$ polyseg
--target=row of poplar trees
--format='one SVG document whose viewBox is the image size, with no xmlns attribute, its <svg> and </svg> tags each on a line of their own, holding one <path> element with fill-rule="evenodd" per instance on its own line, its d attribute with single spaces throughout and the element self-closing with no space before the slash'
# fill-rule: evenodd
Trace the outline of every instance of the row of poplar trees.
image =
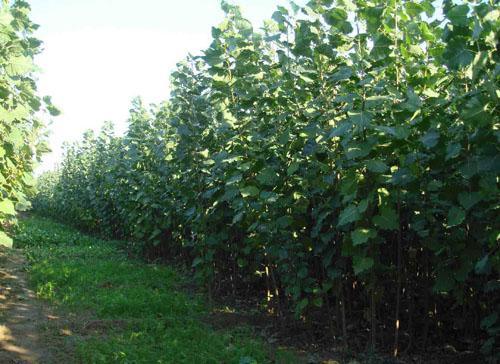
<svg viewBox="0 0 500 364">
<path fill-rule="evenodd" d="M 460 349 L 482 350 L 485 355 L 494 355 L 500 343 L 499 169 L 499 8 L 494 1 L 444 1 L 437 9 L 430 0 L 313 0 L 303 7 L 279 8 L 257 32 L 236 7 L 223 2 L 226 19 L 212 30 L 213 41 L 201 56 L 190 56 L 172 73 L 170 98 L 165 104 L 145 108 L 138 99 L 133 103 L 126 135 L 115 136 L 109 123 L 98 136 L 88 132 L 82 142 L 68 146 L 60 170 L 42 176 L 36 206 L 40 211 L 94 232 L 136 241 L 146 255 L 186 261 L 205 283 L 211 295 L 239 295 L 260 300 L 276 317 L 287 317 L 291 313 L 304 322 L 331 329 L 321 331 L 355 346 L 353 337 L 364 337 L 369 348 L 400 354 L 402 349 L 420 349 L 432 343 L 451 343 Z"/>
</svg>

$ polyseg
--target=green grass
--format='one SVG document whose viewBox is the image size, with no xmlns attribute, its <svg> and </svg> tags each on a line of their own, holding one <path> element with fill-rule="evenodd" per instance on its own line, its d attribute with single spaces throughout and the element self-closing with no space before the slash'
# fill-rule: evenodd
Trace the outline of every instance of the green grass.
<svg viewBox="0 0 500 364">
<path fill-rule="evenodd" d="M 261 341 L 253 336 L 250 329 L 241 328 L 224 331 L 211 329 L 202 319 L 208 312 L 203 295 L 185 292 L 182 288 L 188 279 L 170 266 L 148 264 L 127 258 L 123 250 L 124 242 L 100 240 L 83 234 L 71 228 L 40 217 L 33 216 L 22 220 L 15 241 L 16 246 L 24 249 L 30 262 L 29 271 L 30 280 L 38 296 L 52 303 L 71 317 L 77 317 L 76 332 L 66 339 L 75 347 L 75 361 L 83 363 L 258 363 L 295 363 L 296 359 L 288 352 L 281 350 L 272 350 Z M 85 323 L 98 323 L 99 329 L 89 333 L 85 328 Z"/>
</svg>

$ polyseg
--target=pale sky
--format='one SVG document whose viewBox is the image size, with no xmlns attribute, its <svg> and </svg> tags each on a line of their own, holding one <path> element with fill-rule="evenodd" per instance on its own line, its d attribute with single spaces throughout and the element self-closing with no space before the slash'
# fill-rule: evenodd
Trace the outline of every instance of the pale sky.
<svg viewBox="0 0 500 364">
<path fill-rule="evenodd" d="M 196 54 L 209 46 L 211 39 L 211 27 L 220 23 L 224 17 L 218 0 L 31 0 L 32 20 L 41 26 L 35 35 L 44 42 L 44 51 L 35 60 L 41 69 L 38 85 L 40 95 L 51 95 L 54 103 L 62 112 L 50 127 L 51 135 L 49 140 L 53 153 L 46 155 L 37 172 L 52 169 L 61 159 L 61 146 L 64 141 L 79 140 L 86 129 L 99 130 L 105 120 L 114 121 L 118 132 L 124 132 L 131 100 L 136 96 L 141 96 L 146 103 L 156 103 L 169 98 L 169 76 L 176 64 L 189 53 Z M 241 5 L 244 16 L 252 22 L 255 28 L 260 28 L 264 19 L 269 19 L 278 5 L 286 5 L 286 0 L 234 0 L 230 3 Z M 303 4 L 307 1 L 295 1 Z"/>
</svg>

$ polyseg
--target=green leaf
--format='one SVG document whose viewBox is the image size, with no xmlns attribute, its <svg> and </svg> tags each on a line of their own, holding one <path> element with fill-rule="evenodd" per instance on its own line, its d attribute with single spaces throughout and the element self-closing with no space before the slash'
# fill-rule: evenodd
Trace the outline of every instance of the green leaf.
<svg viewBox="0 0 500 364">
<path fill-rule="evenodd" d="M 355 221 L 359 220 L 360 216 L 357 206 L 353 205 L 349 205 L 348 207 L 343 210 L 340 214 L 339 219 L 337 226 L 342 226 Z"/>
<path fill-rule="evenodd" d="M 453 70 L 457 70 L 464 67 L 468 66 L 473 60 L 474 56 L 471 50 L 467 48 L 468 38 L 462 37 L 456 37 L 449 41 L 443 54 L 443 62 L 449 67 Z"/>
<path fill-rule="evenodd" d="M 431 0 L 423 0 L 421 3 L 422 7 L 423 7 L 427 17 L 432 18 L 435 13 L 435 8 L 433 5 L 433 1 Z M 421 24 L 424 23 L 425 25 L 425 22 L 421 22 Z"/>
<path fill-rule="evenodd" d="M 236 19 L 235 24 L 236 27 L 244 37 L 248 37 L 252 35 L 253 31 L 253 28 L 251 22 L 243 18 L 240 18 Z"/>
<path fill-rule="evenodd" d="M 487 254 L 481 259 L 477 262 L 475 266 L 475 270 L 476 274 L 480 274 L 485 275 L 489 274 L 491 271 L 491 263 L 489 257 L 489 255 Z"/>
<path fill-rule="evenodd" d="M 354 193 L 357 190 L 358 186 L 358 177 L 355 173 L 349 172 L 351 173 L 348 173 L 342 178 L 340 186 L 340 191 L 342 195 L 350 195 Z"/>
<path fill-rule="evenodd" d="M 33 70 L 33 64 L 32 60 L 28 57 L 22 56 L 18 56 L 10 59 L 9 62 L 5 68 L 9 76 L 19 76 L 27 73 Z"/>
<path fill-rule="evenodd" d="M 7 110 L 0 106 L 0 120 L 3 119 L 7 122 L 20 121 L 24 120 L 29 117 L 30 113 L 30 109 L 22 104 L 18 104 L 14 109 Z M 16 132 L 22 132 L 19 128 L 12 125 L 11 127 L 11 131 Z"/>
<path fill-rule="evenodd" d="M 204 158 L 208 158 L 209 154 L 209 150 L 207 149 L 205 149 L 199 152 L 199 154 Z"/>
<path fill-rule="evenodd" d="M 230 126 L 234 128 L 237 124 L 237 120 L 231 112 L 227 110 L 224 110 L 223 113 L 223 117 L 225 122 Z"/>
<path fill-rule="evenodd" d="M 264 185 L 271 186 L 275 185 L 276 184 L 279 178 L 278 174 L 271 168 L 265 168 L 256 177 L 259 182 Z"/>
<path fill-rule="evenodd" d="M 303 266 L 297 271 L 297 276 L 302 279 L 306 278 L 308 275 L 308 271 L 307 267 Z"/>
<path fill-rule="evenodd" d="M 431 98 L 437 98 L 441 95 L 439 93 L 429 88 L 422 92 L 422 94 L 427 96 Z"/>
<path fill-rule="evenodd" d="M 358 112 L 349 112 L 348 114 L 349 118 L 355 126 L 361 127 L 365 127 L 369 125 L 372 119 L 372 114 L 369 112 L 365 111 L 362 111 Z"/>
<path fill-rule="evenodd" d="M 489 124 L 492 117 L 487 110 L 487 103 L 477 97 L 474 97 L 469 100 L 461 111 L 460 116 L 464 120 L 468 123 L 472 123 L 476 126 L 485 126 Z"/>
<path fill-rule="evenodd" d="M 14 18 L 7 8 L 2 8 L 4 7 L 0 8 L 0 25 L 1 25 L 6 27 L 10 25 L 10 24 L 14 19 Z"/>
<path fill-rule="evenodd" d="M 61 114 L 61 112 L 57 107 L 52 104 L 52 101 L 50 96 L 44 96 L 43 99 L 44 102 L 47 109 L 47 110 L 51 116 L 57 116 Z"/>
<path fill-rule="evenodd" d="M 365 14 L 367 25 L 367 31 L 370 33 L 377 33 L 378 29 L 381 25 L 382 16 L 384 9 L 384 7 L 380 6 L 363 6 L 363 11 Z M 353 8 L 355 9 L 355 7 L 353 4 Z"/>
<path fill-rule="evenodd" d="M 349 67 L 340 67 L 337 72 L 333 73 L 330 77 L 331 80 L 335 82 L 336 82 L 349 79 L 352 75 L 352 69 Z"/>
<path fill-rule="evenodd" d="M 13 240 L 6 234 L 2 231 L 0 231 L 0 245 L 5 246 L 9 248 L 12 248 L 13 244 Z"/>
<path fill-rule="evenodd" d="M 481 353 L 486 356 L 490 356 L 493 352 L 495 347 L 495 337 L 489 337 L 483 344 L 480 349 Z"/>
<path fill-rule="evenodd" d="M 359 213 L 364 213 L 368 207 L 370 200 L 371 199 L 367 198 L 360 201 L 357 207 Z"/>
<path fill-rule="evenodd" d="M 467 158 L 464 162 L 459 168 L 460 173 L 461 173 L 464 178 L 469 179 L 480 172 L 479 164 L 476 158 Z"/>
<path fill-rule="evenodd" d="M 407 98 L 407 99 L 402 105 L 403 107 L 409 111 L 414 112 L 415 112 L 420 109 L 422 105 L 422 101 L 418 95 L 411 89 L 409 89 L 406 94 Z"/>
<path fill-rule="evenodd" d="M 357 143 L 352 146 L 348 147 L 346 151 L 345 150 L 345 155 L 347 159 L 352 159 L 361 158 L 366 156 L 370 153 L 371 149 L 371 145 L 370 145 L 366 143 Z"/>
<path fill-rule="evenodd" d="M 465 208 L 465 210 L 467 210 L 474 206 L 476 204 L 481 201 L 482 198 L 479 192 L 462 192 L 458 195 L 458 199 L 461 206 Z"/>
<path fill-rule="evenodd" d="M 302 74 L 300 74 L 298 75 L 300 79 L 301 79 L 305 82 L 309 84 L 310 83 L 314 83 L 314 80 L 310 78 L 309 77 Z"/>
<path fill-rule="evenodd" d="M 237 222 L 241 221 L 244 215 L 244 212 L 241 212 L 241 211 L 235 215 L 232 220 L 232 224 L 239 223 Z"/>
<path fill-rule="evenodd" d="M 277 219 L 276 218 L 276 223 L 279 228 L 284 229 L 290 226 L 293 222 L 293 221 L 292 217 L 288 216 L 282 216 Z"/>
<path fill-rule="evenodd" d="M 395 210 L 387 206 L 382 206 L 379 211 L 379 214 L 373 217 L 373 221 L 375 225 L 383 229 L 390 230 L 395 230 L 399 228 L 399 218 Z"/>
<path fill-rule="evenodd" d="M 375 127 L 375 130 L 377 130 L 389 135 L 391 135 L 398 139 L 407 139 L 410 133 L 409 129 L 405 126 L 380 126 L 380 125 Z"/>
<path fill-rule="evenodd" d="M 415 2 L 407 2 L 406 4 L 405 2 L 405 7 L 406 11 L 410 16 L 415 17 L 419 15 L 420 13 L 424 12 L 424 8 L 419 4 Z"/>
<path fill-rule="evenodd" d="M 249 197 L 249 196 L 254 197 L 259 195 L 260 191 L 257 187 L 253 186 L 246 186 L 242 188 L 240 188 L 240 192 L 241 194 L 244 198 Z"/>
<path fill-rule="evenodd" d="M 455 206 L 454 206 L 449 210 L 448 214 L 447 223 L 448 227 L 451 227 L 456 226 L 460 224 L 464 221 L 465 217 L 465 212 L 462 208 Z"/>
<path fill-rule="evenodd" d="M 299 166 L 300 166 L 298 162 L 292 162 L 288 168 L 287 169 L 287 175 L 290 176 L 294 174 L 299 168 Z"/>
<path fill-rule="evenodd" d="M 239 361 L 239 364 L 258 364 L 258 361 L 253 358 L 248 356 L 243 356 L 245 357 L 241 357 Z"/>
<path fill-rule="evenodd" d="M 7 199 L 0 201 L 0 213 L 2 213 L 6 215 L 10 215 L 12 216 L 16 215 L 15 207 L 13 202 Z"/>
<path fill-rule="evenodd" d="M 389 181 L 388 182 L 394 185 L 398 185 L 402 186 L 406 185 L 414 180 L 415 178 L 412 174 L 410 169 L 406 168 L 399 168 L 398 170 L 394 171 Z"/>
<path fill-rule="evenodd" d="M 456 143 L 451 143 L 447 145 L 446 152 L 446 160 L 452 159 L 458 156 L 462 148 L 460 144 Z"/>
<path fill-rule="evenodd" d="M 370 109 L 376 108 L 380 106 L 383 106 L 385 102 L 389 102 L 393 99 L 389 96 L 381 95 L 376 95 L 374 96 L 370 96 L 365 99 L 365 108 Z"/>
<path fill-rule="evenodd" d="M 236 183 L 242 180 L 243 176 L 240 174 L 234 174 L 229 177 L 226 182 L 226 185 L 231 185 Z"/>
<path fill-rule="evenodd" d="M 419 25 L 419 28 L 421 32 L 423 38 L 428 41 L 434 42 L 436 38 L 435 34 L 433 33 L 434 29 L 431 29 L 427 23 L 423 22 L 422 21 Z"/>
<path fill-rule="evenodd" d="M 394 43 L 391 39 L 386 36 L 382 34 L 378 34 L 375 38 L 372 50 L 371 51 L 371 56 L 376 60 L 381 60 L 385 58 L 391 53 L 391 49 L 390 48 Z"/>
<path fill-rule="evenodd" d="M 424 145 L 425 147 L 429 149 L 435 147 L 439 140 L 439 134 L 437 131 L 431 130 L 421 137 L 420 140 Z"/>
<path fill-rule="evenodd" d="M 317 297 L 313 300 L 312 304 L 317 307 L 322 307 L 323 305 L 323 301 L 322 297 Z"/>
<path fill-rule="evenodd" d="M 22 179 L 24 183 L 28 186 L 34 186 L 35 184 L 35 180 L 33 176 L 29 173 L 24 173 Z"/>
<path fill-rule="evenodd" d="M 462 26 L 466 26 L 468 23 L 468 19 L 467 15 L 469 11 L 469 6 L 465 4 L 461 5 L 455 6 L 454 7 L 450 9 L 446 15 L 453 25 Z"/>
<path fill-rule="evenodd" d="M 374 262 L 373 258 L 369 257 L 362 257 L 354 256 L 353 259 L 353 266 L 354 272 L 357 276 L 358 275 L 368 270 L 373 267 L 374 263 Z"/>
<path fill-rule="evenodd" d="M 18 128 L 14 128 L 9 134 L 6 139 L 6 141 L 16 148 L 20 148 L 24 143 L 24 139 L 22 131 Z"/>
<path fill-rule="evenodd" d="M 296 310 L 299 314 L 300 313 L 308 306 L 309 302 L 310 301 L 306 298 L 303 298 L 296 306 Z"/>
<path fill-rule="evenodd" d="M 481 329 L 486 330 L 493 326 L 496 322 L 497 323 L 499 315 L 497 312 L 495 312 L 482 319 L 480 325 Z"/>
<path fill-rule="evenodd" d="M 244 259 L 240 257 L 241 258 L 237 258 L 237 261 L 238 267 L 242 268 L 246 266 L 247 265 L 247 261 Z"/>
<path fill-rule="evenodd" d="M 192 267 L 196 267 L 202 263 L 203 262 L 203 258 L 199 257 L 197 257 L 193 260 Z"/>
<path fill-rule="evenodd" d="M 372 159 L 367 161 L 366 162 L 366 167 L 370 172 L 377 173 L 383 173 L 389 169 L 389 167 L 385 163 L 380 160 L 376 159 Z"/>
<path fill-rule="evenodd" d="M 352 26 L 347 20 L 347 12 L 340 8 L 334 8 L 322 14 L 326 23 L 336 28 L 346 34 L 350 33 L 352 30 Z"/>
<path fill-rule="evenodd" d="M 351 129 L 352 125 L 351 123 L 347 122 L 343 122 L 338 124 L 333 128 L 328 137 L 330 138 L 343 136 L 347 134 L 347 132 Z"/>
<path fill-rule="evenodd" d="M 353 246 L 361 245 L 367 242 L 370 238 L 374 238 L 376 236 L 376 232 L 370 229 L 364 228 L 358 228 L 352 232 L 351 233 L 351 237 L 353 241 Z"/>
<path fill-rule="evenodd" d="M 285 12 L 279 11 L 275 11 L 272 15 L 272 17 L 271 18 L 279 24 L 282 24 L 286 22 L 286 19 L 284 15 L 282 14 Z"/>
</svg>

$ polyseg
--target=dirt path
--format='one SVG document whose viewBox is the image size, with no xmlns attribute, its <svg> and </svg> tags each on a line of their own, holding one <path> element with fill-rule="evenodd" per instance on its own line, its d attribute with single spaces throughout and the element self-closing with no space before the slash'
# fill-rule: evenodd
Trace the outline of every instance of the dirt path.
<svg viewBox="0 0 500 364">
<path fill-rule="evenodd" d="M 8 249 L 0 246 L 0 364 L 53 363 L 51 354 L 43 343 L 42 327 L 46 326 L 50 316 L 36 298 L 34 292 L 27 287 L 27 278 L 24 269 L 26 262 L 22 253 L 18 250 Z"/>
</svg>

